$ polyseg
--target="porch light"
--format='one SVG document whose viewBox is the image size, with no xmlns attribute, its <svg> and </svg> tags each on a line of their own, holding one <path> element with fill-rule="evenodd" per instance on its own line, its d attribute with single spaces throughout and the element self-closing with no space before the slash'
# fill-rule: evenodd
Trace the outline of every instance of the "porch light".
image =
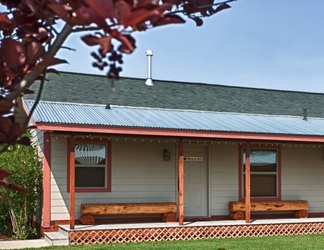
<svg viewBox="0 0 324 250">
<path fill-rule="evenodd" d="M 170 151 L 167 150 L 163 150 L 163 159 L 166 161 L 170 160 L 170 154 L 171 156 Z"/>
</svg>

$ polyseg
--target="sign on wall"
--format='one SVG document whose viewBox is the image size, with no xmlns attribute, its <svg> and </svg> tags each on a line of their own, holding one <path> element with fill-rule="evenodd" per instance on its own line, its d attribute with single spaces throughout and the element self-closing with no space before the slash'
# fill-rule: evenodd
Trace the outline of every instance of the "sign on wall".
<svg viewBox="0 0 324 250">
<path fill-rule="evenodd" d="M 203 157 L 184 157 L 184 161 L 202 161 L 203 159 Z"/>
</svg>

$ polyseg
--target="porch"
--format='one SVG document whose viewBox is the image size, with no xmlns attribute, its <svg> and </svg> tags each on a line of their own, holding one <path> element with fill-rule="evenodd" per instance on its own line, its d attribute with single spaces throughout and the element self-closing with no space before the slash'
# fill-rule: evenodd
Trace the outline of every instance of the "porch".
<svg viewBox="0 0 324 250">
<path fill-rule="evenodd" d="M 166 223 L 162 222 L 154 223 L 129 223 L 119 224 L 83 225 L 75 225 L 75 229 L 70 229 L 70 225 L 59 225 L 59 232 L 67 237 L 70 245 L 89 244 L 100 244 L 115 243 L 138 242 L 179 240 L 209 239 L 216 238 L 260 237 L 265 236 L 291 235 L 304 234 L 315 234 L 324 233 L 324 217 L 301 219 L 296 218 L 282 219 L 252 219 L 250 224 L 246 224 L 245 220 L 236 221 L 232 220 L 212 221 L 185 221 L 182 227 L 178 222 L 172 223 Z"/>
</svg>

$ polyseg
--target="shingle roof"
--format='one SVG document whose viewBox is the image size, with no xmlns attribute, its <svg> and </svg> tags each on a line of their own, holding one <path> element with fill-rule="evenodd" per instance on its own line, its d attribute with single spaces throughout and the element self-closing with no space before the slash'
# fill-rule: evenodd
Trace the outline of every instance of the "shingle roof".
<svg viewBox="0 0 324 250">
<path fill-rule="evenodd" d="M 114 81 L 115 89 L 114 93 L 111 89 L 111 81 L 104 76 L 75 73 L 62 72 L 61 75 L 57 75 L 51 74 L 47 76 L 49 80 L 46 84 L 42 97 L 43 101 L 97 104 L 108 104 L 125 106 L 196 110 L 227 112 L 261 114 L 302 116 L 305 107 L 310 117 L 324 117 L 324 94 L 260 89 L 237 87 L 233 87 L 218 85 L 154 80 L 154 87 L 147 87 L 144 83 L 146 79 L 128 78 L 122 78 L 118 81 Z M 33 99 L 34 95 L 26 95 L 24 99 Z M 37 84 L 34 84 L 33 88 L 37 89 Z"/>
<path fill-rule="evenodd" d="M 96 105 L 69 103 L 40 102 L 35 111 L 33 118 L 36 124 L 41 123 L 75 125 L 106 126 L 115 127 L 129 127 L 159 129 L 184 130 L 206 131 L 229 132 L 247 132 L 269 134 L 304 135 L 319 136 L 324 136 L 324 118 L 310 118 L 306 121 L 300 117 L 284 116 L 262 115 L 234 113 L 223 113 L 211 111 L 198 111 L 133 107 L 118 106 L 112 105 L 107 110 L 106 105 Z M 30 100 L 25 100 L 26 107 L 30 110 L 34 102 Z"/>
</svg>

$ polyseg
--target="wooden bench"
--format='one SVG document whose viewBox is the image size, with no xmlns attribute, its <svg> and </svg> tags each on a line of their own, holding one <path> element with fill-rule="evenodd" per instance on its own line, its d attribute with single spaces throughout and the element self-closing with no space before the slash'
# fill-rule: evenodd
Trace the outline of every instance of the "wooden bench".
<svg viewBox="0 0 324 250">
<path fill-rule="evenodd" d="M 304 200 L 287 200 L 285 201 L 251 201 L 251 212 L 277 211 L 293 211 L 293 216 L 297 218 L 307 218 L 308 216 L 308 201 Z M 239 220 L 243 220 L 244 218 L 245 206 L 245 202 L 230 201 L 229 204 L 230 218 L 232 219 Z"/>
<path fill-rule="evenodd" d="M 176 218 L 175 214 L 177 211 L 177 206 L 175 202 L 165 202 L 163 203 L 120 203 L 98 204 L 81 204 L 81 211 L 82 217 L 79 219 L 82 224 L 87 225 L 93 225 L 95 221 L 93 215 L 123 215 L 146 214 L 162 214 L 162 221 L 167 222 L 175 222 Z"/>
</svg>

